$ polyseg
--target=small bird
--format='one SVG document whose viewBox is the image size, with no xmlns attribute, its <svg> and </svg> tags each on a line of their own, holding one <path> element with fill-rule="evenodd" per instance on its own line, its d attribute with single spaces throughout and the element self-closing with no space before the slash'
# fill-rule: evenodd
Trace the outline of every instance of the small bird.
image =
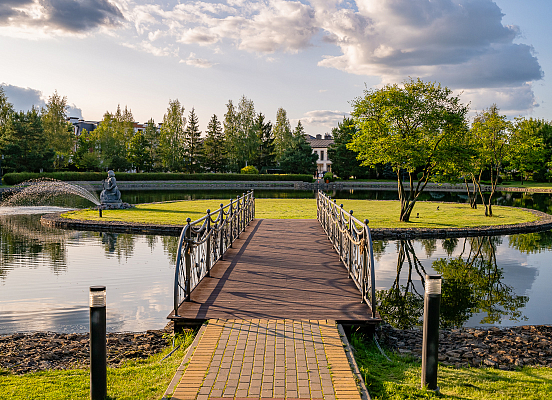
<svg viewBox="0 0 552 400">
<path fill-rule="evenodd" d="M 439 206 L 437 206 L 437 211 L 439 211 Z"/>
</svg>

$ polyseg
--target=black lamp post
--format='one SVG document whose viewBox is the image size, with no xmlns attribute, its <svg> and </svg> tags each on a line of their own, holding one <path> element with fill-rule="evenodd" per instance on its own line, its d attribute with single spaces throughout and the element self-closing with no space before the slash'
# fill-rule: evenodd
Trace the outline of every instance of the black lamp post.
<svg viewBox="0 0 552 400">
<path fill-rule="evenodd" d="M 106 286 L 91 286 L 90 289 L 90 385 L 90 400 L 104 400 L 107 395 L 107 370 L 106 355 L 107 351 L 106 346 Z"/>
</svg>

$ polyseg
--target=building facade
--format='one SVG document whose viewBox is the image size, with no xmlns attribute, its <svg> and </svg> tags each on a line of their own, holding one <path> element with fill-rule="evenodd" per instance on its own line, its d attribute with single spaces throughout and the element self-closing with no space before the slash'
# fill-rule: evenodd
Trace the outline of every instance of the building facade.
<svg viewBox="0 0 552 400">
<path fill-rule="evenodd" d="M 313 152 L 318 155 L 317 166 L 317 171 L 319 175 L 323 174 L 327 172 L 331 172 L 331 166 L 332 162 L 328 157 L 327 151 L 329 146 L 334 143 L 333 139 L 330 134 L 325 134 L 323 138 L 321 134 L 314 136 L 306 134 L 306 138 L 307 142 L 312 146 Z"/>
</svg>

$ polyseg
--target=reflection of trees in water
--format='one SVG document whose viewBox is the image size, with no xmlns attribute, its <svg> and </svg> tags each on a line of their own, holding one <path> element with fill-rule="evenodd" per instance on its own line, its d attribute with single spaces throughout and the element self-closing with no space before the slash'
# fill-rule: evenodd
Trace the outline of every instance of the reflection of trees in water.
<svg viewBox="0 0 552 400">
<path fill-rule="evenodd" d="M 385 240 L 374 240 L 372 244 L 373 246 L 373 251 L 376 261 L 380 261 L 381 257 L 385 254 L 385 249 L 389 241 Z"/>
<path fill-rule="evenodd" d="M 497 265 L 496 249 L 501 243 L 501 237 L 478 237 L 474 238 L 464 238 L 460 255 L 454 258 L 440 259 L 433 262 L 433 269 L 443 277 L 441 309 L 441 326 L 446 327 L 460 327 L 475 313 L 484 313 L 481 323 L 499 323 L 504 317 L 516 321 L 524 319 L 520 309 L 526 305 L 529 297 L 516 295 L 511 287 L 503 283 L 503 270 Z M 419 279 L 424 286 L 425 271 L 415 253 L 411 240 L 400 240 L 398 246 L 397 274 L 391 289 L 378 291 L 379 312 L 384 319 L 394 326 L 403 329 L 420 324 L 423 313 L 423 293 L 417 292 L 413 279 Z M 453 253 L 459 243 L 455 240 L 445 239 L 441 244 L 449 256 Z M 406 264 L 407 268 L 406 284 L 400 285 L 401 275 Z M 431 243 L 422 243 L 423 248 L 432 249 Z"/>
<path fill-rule="evenodd" d="M 172 265 L 176 264 L 176 261 L 178 249 L 178 237 L 164 236 L 161 237 L 164 253 L 168 255 L 169 258 Z"/>
<path fill-rule="evenodd" d="M 20 215 L 14 216 L 4 215 L 0 217 L 0 278 L 4 278 L 11 269 L 22 266 L 34 268 L 43 259 L 48 260 L 54 273 L 59 273 L 67 269 L 66 256 L 66 249 L 65 242 L 67 239 L 75 236 L 75 232 L 71 231 L 63 231 L 53 228 L 44 227 L 40 222 L 40 217 L 36 215 Z"/>
<path fill-rule="evenodd" d="M 552 231 L 545 231 L 543 232 L 513 235 L 509 236 L 509 245 L 510 247 L 518 250 L 523 253 L 529 254 L 540 253 L 544 251 L 548 251 L 552 250 Z"/>
<path fill-rule="evenodd" d="M 136 236 L 132 234 L 120 234 L 108 232 L 99 233 L 103 245 L 105 250 L 108 255 L 115 255 L 119 261 L 124 258 L 125 259 L 132 257 L 134 250 L 136 240 Z"/>
</svg>

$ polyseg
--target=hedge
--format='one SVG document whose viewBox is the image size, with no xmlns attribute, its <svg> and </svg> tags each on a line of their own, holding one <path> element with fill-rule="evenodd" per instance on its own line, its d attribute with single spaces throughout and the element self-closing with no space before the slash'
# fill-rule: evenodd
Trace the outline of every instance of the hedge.
<svg viewBox="0 0 552 400">
<path fill-rule="evenodd" d="M 120 181 L 151 181 L 164 180 L 169 181 L 192 180 L 203 180 L 210 181 L 214 180 L 229 181 L 292 181 L 313 182 L 312 175 L 302 174 L 235 174 L 213 173 L 199 173 L 195 174 L 177 173 L 132 173 L 116 172 L 116 178 Z M 63 181 L 95 181 L 100 182 L 108 177 L 106 172 L 54 172 L 36 173 L 22 172 L 20 173 L 8 173 L 3 176 L 4 183 L 8 185 L 16 185 L 28 180 L 44 178 L 50 178 Z"/>
</svg>

